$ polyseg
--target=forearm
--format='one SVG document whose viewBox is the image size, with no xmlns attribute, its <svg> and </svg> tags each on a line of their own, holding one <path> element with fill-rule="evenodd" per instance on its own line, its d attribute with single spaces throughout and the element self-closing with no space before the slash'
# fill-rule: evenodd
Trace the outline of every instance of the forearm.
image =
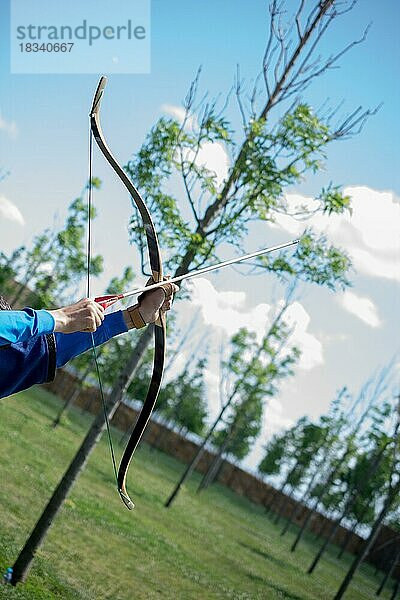
<svg viewBox="0 0 400 600">
<path fill-rule="evenodd" d="M 64 366 L 70 360 L 83 353 L 92 347 L 92 333 L 77 332 L 69 334 L 56 333 L 57 357 L 57 368 Z M 100 327 L 93 334 L 93 339 L 96 347 L 101 345 L 117 335 L 127 332 L 128 328 L 124 316 L 124 311 L 117 311 L 117 312 L 106 315 L 104 320 Z"/>
</svg>

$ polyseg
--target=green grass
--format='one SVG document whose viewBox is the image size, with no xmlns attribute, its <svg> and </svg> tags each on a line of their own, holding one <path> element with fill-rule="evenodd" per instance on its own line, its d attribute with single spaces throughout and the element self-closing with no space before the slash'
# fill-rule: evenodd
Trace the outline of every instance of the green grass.
<svg viewBox="0 0 400 600">
<path fill-rule="evenodd" d="M 184 466 L 170 457 L 141 446 L 131 465 L 128 488 L 136 504 L 134 512 L 125 509 L 115 489 L 107 442 L 105 437 L 95 450 L 85 471 L 81 476 L 54 523 L 43 545 L 38 552 L 26 583 L 16 587 L 0 586 L 0 598 L 148 600 L 155 598 L 202 599 L 206 598 L 317 600 L 332 598 L 349 564 L 350 556 L 338 562 L 331 548 L 312 577 L 304 573 L 316 549 L 315 540 L 309 536 L 293 555 L 288 550 L 293 534 L 280 539 L 278 530 L 263 513 L 263 509 L 217 485 L 199 496 L 194 493 L 197 475 L 183 490 L 169 510 L 162 507 Z M 69 463 L 90 423 L 90 418 L 73 411 L 68 420 L 55 432 L 48 426 L 60 405 L 58 399 L 38 388 L 0 402 L 0 572 L 12 564 L 55 486 Z M 355 578 L 345 598 L 357 600 L 373 598 L 378 584 L 371 567 L 364 565 Z M 381 597 L 390 597 L 387 590 Z M 115 431 L 116 446 L 119 437 Z"/>
</svg>

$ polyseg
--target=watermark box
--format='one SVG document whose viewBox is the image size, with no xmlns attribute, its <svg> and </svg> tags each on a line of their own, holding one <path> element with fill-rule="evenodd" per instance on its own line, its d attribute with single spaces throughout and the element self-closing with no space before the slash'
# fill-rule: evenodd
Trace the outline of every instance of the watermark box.
<svg viewBox="0 0 400 600">
<path fill-rule="evenodd" d="M 108 0 L 33 0 L 11 0 L 11 8 L 10 15 L 11 73 L 32 74 L 43 74 L 116 73 L 146 74 L 150 72 L 150 0 L 119 0 L 115 2 Z"/>
</svg>

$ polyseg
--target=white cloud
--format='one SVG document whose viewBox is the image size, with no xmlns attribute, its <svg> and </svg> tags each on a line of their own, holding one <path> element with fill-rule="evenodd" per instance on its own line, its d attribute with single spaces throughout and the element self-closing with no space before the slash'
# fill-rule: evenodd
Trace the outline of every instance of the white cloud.
<svg viewBox="0 0 400 600">
<path fill-rule="evenodd" d="M 309 315 L 301 303 L 297 302 L 293 302 L 288 308 L 284 315 L 284 320 L 292 330 L 289 342 L 289 345 L 298 347 L 301 352 L 301 356 L 298 365 L 299 369 L 309 370 L 319 365 L 324 363 L 323 352 L 323 348 L 321 342 L 312 334 L 308 331 L 311 319 Z"/>
<path fill-rule="evenodd" d="M 214 172 L 216 176 L 216 185 L 220 186 L 227 176 L 230 164 L 229 158 L 225 149 L 221 143 L 208 141 L 202 145 L 198 153 L 195 161 L 198 166 L 207 168 L 210 171 Z M 194 156 L 194 154 L 191 150 L 192 157 L 189 152 L 186 160 L 191 160 Z"/>
<path fill-rule="evenodd" d="M 24 218 L 18 207 L 4 196 L 0 196 L 0 216 L 5 219 L 11 220 L 23 226 L 25 222 Z"/>
<path fill-rule="evenodd" d="M 219 187 L 226 178 L 230 165 L 230 159 L 222 143 L 218 142 L 205 141 L 201 146 L 197 154 L 195 162 L 197 166 L 204 167 L 216 174 L 216 185 Z M 163 104 L 161 108 L 165 112 L 169 114 L 178 120 L 182 124 L 185 118 L 185 110 L 183 107 L 169 104 Z M 185 128 L 188 130 L 196 128 L 198 124 L 197 118 L 194 114 L 186 119 Z M 184 158 L 189 161 L 194 159 L 194 151 L 189 150 Z"/>
<path fill-rule="evenodd" d="M 350 291 L 346 291 L 336 298 L 345 310 L 355 315 L 366 324 L 374 328 L 378 327 L 382 324 L 378 314 L 377 309 L 373 302 L 368 297 L 361 297 Z"/>
<path fill-rule="evenodd" d="M 220 358 L 228 352 L 228 340 L 243 326 L 255 332 L 259 342 L 282 304 L 278 302 L 275 307 L 262 303 L 250 309 L 246 308 L 246 293 L 242 291 L 230 291 L 218 292 L 210 281 L 204 278 L 186 282 L 191 288 L 190 300 L 185 300 L 179 303 L 179 320 L 185 321 L 184 328 L 193 321 L 193 313 L 200 315 L 192 334 L 194 342 L 180 350 L 179 356 L 180 364 L 176 359 L 167 377 L 172 377 L 188 360 L 192 353 L 206 348 L 207 366 L 205 373 L 210 423 L 215 418 L 225 398 L 226 390 L 220 395 Z M 310 316 L 299 302 L 295 302 L 287 310 L 285 319 L 291 330 L 290 345 L 296 345 L 303 352 L 297 368 L 308 371 L 324 362 L 322 343 L 310 332 Z M 246 459 L 246 465 L 255 468 L 264 454 L 263 446 L 265 439 L 278 431 L 291 426 L 294 420 L 289 417 L 280 400 L 275 397 L 267 399 L 264 414 L 262 432 L 255 444 L 250 455 Z M 207 328 L 210 332 L 206 345 L 199 339 L 206 335 Z M 199 337 L 198 331 L 202 332 Z"/>
<path fill-rule="evenodd" d="M 162 111 L 172 116 L 181 124 L 184 122 L 185 116 L 186 118 L 186 129 L 190 129 L 194 128 L 197 124 L 197 119 L 195 115 L 193 115 L 186 117 L 186 113 L 185 109 L 181 106 L 174 105 L 168 104 L 164 104 L 160 107 Z"/>
<path fill-rule="evenodd" d="M 385 256 L 377 252 L 375 253 L 352 246 L 349 250 L 354 265 L 358 271 L 372 277 L 379 277 L 400 282 L 400 255 L 398 252 L 394 252 L 389 255 Z"/>
<path fill-rule="evenodd" d="M 368 276 L 400 281 L 400 203 L 393 193 L 389 191 L 376 191 L 365 186 L 345 187 L 343 192 L 351 197 L 352 214 L 334 215 L 330 217 L 318 213 L 305 222 L 310 225 L 317 231 L 326 234 L 330 241 L 341 247 L 348 252 L 357 271 Z M 283 215 L 277 214 L 275 226 L 287 231 L 292 235 L 299 235 L 304 229 L 306 223 L 295 219 L 287 214 Z M 302 196 L 298 194 L 288 194 L 286 198 L 288 207 L 288 213 L 296 212 L 299 206 L 305 206 L 311 209 L 318 207 L 316 201 L 312 198 Z"/>
<path fill-rule="evenodd" d="M 288 428 L 293 424 L 293 420 L 284 415 L 284 410 L 281 401 L 273 397 L 267 402 L 264 417 L 264 422 L 265 428 L 270 435 L 284 428 Z"/>
<path fill-rule="evenodd" d="M 256 332 L 258 341 L 262 339 L 267 327 L 274 315 L 270 305 L 262 303 L 247 311 L 243 309 L 246 298 L 245 292 L 218 292 L 208 279 L 199 278 L 191 283 L 192 289 L 191 302 L 200 308 L 203 319 L 206 324 L 223 331 L 226 336 L 231 337 L 243 326 L 250 330 Z M 299 302 L 294 302 L 285 313 L 284 319 L 291 330 L 289 345 L 298 347 L 302 353 L 298 365 L 300 369 L 309 370 L 324 362 L 322 344 L 314 335 L 309 332 L 310 316 Z"/>
<path fill-rule="evenodd" d="M 8 121 L 2 117 L 1 112 L 0 114 L 0 130 L 5 132 L 10 138 L 14 139 L 17 135 L 18 131 L 17 126 L 15 121 Z"/>
<path fill-rule="evenodd" d="M 221 329 L 228 337 L 232 337 L 241 327 L 245 327 L 249 329 L 257 332 L 260 336 L 264 330 L 268 315 L 271 307 L 266 304 L 260 304 L 248 311 L 243 310 L 246 298 L 245 292 L 218 292 L 209 280 L 200 277 L 188 284 L 192 289 L 191 300 L 193 305 L 200 308 L 203 319 L 206 325 Z"/>
<path fill-rule="evenodd" d="M 340 332 L 332 333 L 321 332 L 320 334 L 319 332 L 319 338 L 324 347 L 328 344 L 336 343 L 341 342 L 347 342 L 349 339 L 349 334 Z"/>
</svg>

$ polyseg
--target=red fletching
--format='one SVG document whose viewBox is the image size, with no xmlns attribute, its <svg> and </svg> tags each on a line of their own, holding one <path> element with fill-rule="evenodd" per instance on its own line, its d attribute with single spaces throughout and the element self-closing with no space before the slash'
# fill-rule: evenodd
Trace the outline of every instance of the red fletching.
<svg viewBox="0 0 400 600">
<path fill-rule="evenodd" d="M 119 300 L 123 298 L 124 298 L 124 294 L 121 294 L 117 295 L 107 295 L 94 298 L 94 301 L 101 305 L 104 309 L 106 309 L 111 306 Z"/>
</svg>

